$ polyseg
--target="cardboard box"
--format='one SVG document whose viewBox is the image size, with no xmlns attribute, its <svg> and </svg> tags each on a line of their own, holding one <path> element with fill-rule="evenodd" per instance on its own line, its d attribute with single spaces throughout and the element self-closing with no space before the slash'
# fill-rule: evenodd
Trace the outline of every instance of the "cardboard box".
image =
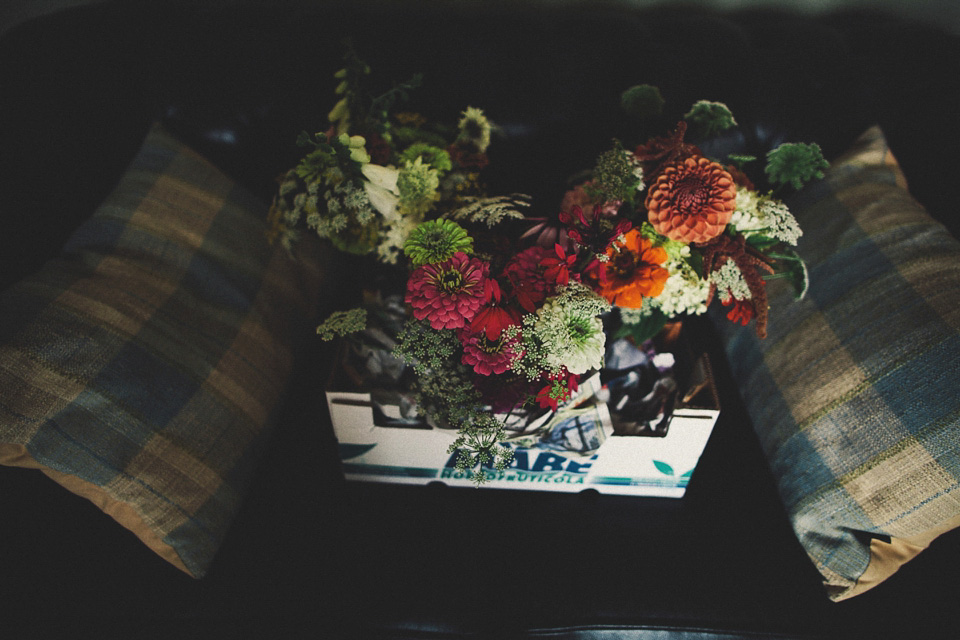
<svg viewBox="0 0 960 640">
<path fill-rule="evenodd" d="M 490 471 L 490 479 L 482 488 L 575 492 L 592 489 L 605 494 L 681 498 L 719 415 L 719 404 L 709 363 L 703 355 L 690 366 L 671 413 L 639 426 L 625 427 L 622 414 L 618 425 L 607 402 L 609 390 L 599 384 L 599 376 L 592 379 L 576 402 L 554 414 L 538 417 L 538 422 L 554 425 L 534 438 L 517 437 L 507 444 L 514 448 L 515 457 L 507 471 Z M 330 389 L 326 397 L 346 476 L 348 480 L 423 485 L 437 482 L 456 487 L 475 487 L 471 474 L 454 470 L 456 455 L 447 452 L 456 435 L 456 430 L 431 427 L 419 421 L 404 419 L 398 402 L 387 392 L 355 392 Z M 640 435 L 617 435 L 626 431 Z"/>
</svg>

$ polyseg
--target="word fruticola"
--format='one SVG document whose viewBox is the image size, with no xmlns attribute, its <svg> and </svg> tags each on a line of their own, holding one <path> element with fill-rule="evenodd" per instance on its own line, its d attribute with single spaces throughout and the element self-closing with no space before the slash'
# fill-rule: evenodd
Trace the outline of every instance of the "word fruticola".
<svg viewBox="0 0 960 640">
<path fill-rule="evenodd" d="M 565 457 L 549 452 L 540 452 L 533 457 L 533 452 L 521 450 L 516 450 L 510 466 L 504 473 L 508 475 L 522 471 L 531 472 L 562 472 L 582 474 L 586 474 L 596 456 L 589 458 L 587 462 L 580 463 Z M 454 452 L 446 462 L 444 472 L 455 467 L 458 453 Z"/>
</svg>

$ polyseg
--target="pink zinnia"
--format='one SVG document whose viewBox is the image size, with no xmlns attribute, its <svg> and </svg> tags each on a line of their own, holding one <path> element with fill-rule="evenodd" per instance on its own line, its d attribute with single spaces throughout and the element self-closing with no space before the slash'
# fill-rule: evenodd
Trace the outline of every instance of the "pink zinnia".
<svg viewBox="0 0 960 640">
<path fill-rule="evenodd" d="M 488 266 L 485 262 L 457 251 L 448 261 L 424 265 L 418 268 L 411 274 L 407 284 L 406 302 L 412 306 L 414 316 L 419 320 L 427 320 L 433 329 L 461 329 L 470 322 L 484 302 Z"/>
<path fill-rule="evenodd" d="M 517 358 L 520 354 L 516 350 L 520 343 L 519 333 L 508 339 L 500 338 L 496 340 L 488 340 L 484 332 L 474 333 L 468 332 L 460 335 L 463 352 L 462 361 L 464 365 L 472 366 L 476 373 L 485 376 L 504 373 L 510 369 Z"/>
</svg>

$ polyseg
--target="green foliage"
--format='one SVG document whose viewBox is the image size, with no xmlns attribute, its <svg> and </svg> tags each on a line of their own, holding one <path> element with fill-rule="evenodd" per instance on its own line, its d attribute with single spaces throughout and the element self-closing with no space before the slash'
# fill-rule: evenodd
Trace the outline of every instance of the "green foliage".
<svg viewBox="0 0 960 640">
<path fill-rule="evenodd" d="M 614 140 L 614 148 L 600 155 L 592 174 L 592 183 L 587 189 L 590 196 L 597 202 L 622 202 L 633 203 L 639 191 L 643 186 L 642 172 L 637 164 L 633 163 L 632 156 L 623 147 L 619 140 Z"/>
<path fill-rule="evenodd" d="M 455 468 L 461 472 L 467 472 L 479 467 L 473 474 L 474 483 L 478 486 L 488 481 L 486 468 L 502 471 L 508 467 L 514 456 L 512 449 L 498 444 L 505 436 L 503 425 L 488 413 L 477 415 L 473 421 L 461 427 L 457 437 L 447 450 L 449 454 L 457 453 Z"/>
<path fill-rule="evenodd" d="M 737 124 L 730 109 L 724 103 L 704 100 L 696 102 L 684 117 L 690 126 L 692 135 L 700 137 L 711 137 L 733 127 Z"/>
<path fill-rule="evenodd" d="M 469 423 L 483 412 L 480 395 L 473 383 L 468 369 L 460 362 L 461 347 L 454 331 L 434 331 L 426 321 L 407 320 L 397 337 L 397 346 L 394 350 L 394 354 L 412 365 L 417 379 L 414 390 L 420 408 L 427 417 L 439 424 L 444 424 L 458 427 Z"/>
<path fill-rule="evenodd" d="M 308 184 L 320 182 L 327 170 L 337 168 L 345 176 L 355 179 L 358 184 L 362 182 L 360 169 L 371 160 L 364 149 L 365 139 L 360 136 L 349 136 L 343 134 L 329 138 L 322 132 L 312 136 L 306 132 L 301 132 L 297 140 L 298 146 L 314 149 L 305 155 L 295 169 L 296 174 Z"/>
<path fill-rule="evenodd" d="M 325 341 L 327 341 L 366 329 L 367 319 L 367 311 L 362 308 L 355 308 L 350 310 L 333 312 L 322 324 L 317 327 L 317 334 Z"/>
<path fill-rule="evenodd" d="M 409 80 L 397 84 L 389 90 L 373 99 L 367 116 L 372 128 L 379 133 L 384 134 L 390 129 L 388 117 L 396 101 L 408 101 L 410 92 L 422 86 L 423 75 L 418 73 L 412 76 Z"/>
<path fill-rule="evenodd" d="M 809 273 L 805 262 L 797 253 L 788 247 L 784 247 L 775 253 L 768 253 L 769 257 L 776 259 L 784 265 L 784 270 L 779 272 L 772 276 L 766 276 L 765 279 L 775 278 L 776 277 L 788 279 L 794 289 L 796 299 L 800 300 L 804 298 L 807 292 L 809 285 Z"/>
<path fill-rule="evenodd" d="M 668 318 L 664 313 L 657 308 L 652 308 L 648 314 L 643 315 L 639 322 L 629 323 L 624 322 L 617 330 L 610 340 L 613 341 L 623 338 L 630 338 L 634 343 L 639 345 L 657 335 L 666 324 Z"/>
<path fill-rule="evenodd" d="M 392 137 L 398 147 L 403 147 L 418 143 L 426 144 L 434 147 L 441 148 L 445 147 L 448 143 L 446 139 L 440 134 L 430 130 L 417 127 L 407 126 L 392 126 L 391 131 Z"/>
<path fill-rule="evenodd" d="M 765 171 L 771 183 L 776 186 L 790 185 L 794 189 L 799 190 L 809 181 L 824 178 L 824 171 L 830 166 L 822 154 L 821 148 L 815 143 L 784 143 L 767 153 L 767 163 Z"/>
<path fill-rule="evenodd" d="M 398 155 L 401 161 L 412 163 L 419 157 L 425 163 L 442 174 L 452 169 L 452 162 L 449 153 L 445 150 L 436 146 L 422 142 L 418 142 L 411 145 Z"/>
<path fill-rule="evenodd" d="M 665 102 L 658 88 L 647 84 L 640 84 L 629 88 L 621 94 L 621 107 L 626 113 L 643 118 L 655 117 L 661 115 Z"/>
<path fill-rule="evenodd" d="M 756 156 L 745 154 L 729 154 L 726 160 L 738 168 L 738 169 L 743 170 L 744 165 L 757 160 Z"/>
</svg>

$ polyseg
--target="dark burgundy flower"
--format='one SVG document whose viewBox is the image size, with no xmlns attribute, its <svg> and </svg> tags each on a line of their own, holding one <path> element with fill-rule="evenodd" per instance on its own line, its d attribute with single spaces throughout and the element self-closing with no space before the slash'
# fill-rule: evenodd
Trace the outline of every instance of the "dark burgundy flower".
<svg viewBox="0 0 960 640">
<path fill-rule="evenodd" d="M 630 229 L 632 225 L 629 220 L 623 219 L 615 222 L 605 215 L 602 205 L 595 205 L 588 215 L 582 207 L 574 205 L 571 212 L 560 212 L 559 219 L 568 226 L 568 236 L 578 244 L 589 249 L 593 253 L 603 253 L 613 240 Z"/>
<path fill-rule="evenodd" d="M 697 146 L 683 141 L 688 126 L 685 121 L 680 121 L 672 134 L 665 136 L 653 138 L 638 146 L 634 152 L 635 157 L 641 164 L 646 182 L 650 184 L 656 179 L 665 167 L 679 162 L 688 157 L 702 154 Z"/>
<path fill-rule="evenodd" d="M 522 308 L 529 312 L 534 312 L 547 297 L 553 293 L 553 288 L 543 275 L 542 261 L 550 254 L 549 250 L 539 246 L 535 246 L 524 250 L 515 255 L 504 269 L 503 274 L 510 284 L 511 294 Z"/>
</svg>

